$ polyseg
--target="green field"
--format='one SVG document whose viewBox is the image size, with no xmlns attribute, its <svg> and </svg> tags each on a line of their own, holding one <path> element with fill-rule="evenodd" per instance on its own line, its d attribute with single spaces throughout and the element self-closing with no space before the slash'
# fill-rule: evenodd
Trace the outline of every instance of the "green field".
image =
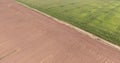
<svg viewBox="0 0 120 63">
<path fill-rule="evenodd" d="M 120 0 L 16 0 L 27 5 L 38 10 L 48 14 L 59 19 L 69 23 L 80 28 L 85 30 L 102 38 L 106 40 L 110 41 L 110 42 L 120 46 Z"/>
</svg>

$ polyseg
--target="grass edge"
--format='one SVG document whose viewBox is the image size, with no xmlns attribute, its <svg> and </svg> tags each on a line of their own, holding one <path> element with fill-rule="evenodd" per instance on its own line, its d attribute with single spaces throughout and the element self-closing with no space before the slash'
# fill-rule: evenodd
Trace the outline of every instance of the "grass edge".
<svg viewBox="0 0 120 63">
<path fill-rule="evenodd" d="M 48 17 L 49 18 L 50 18 L 61 24 L 65 24 L 64 25 L 76 30 L 76 31 L 81 32 L 84 34 L 88 35 L 89 37 L 93 39 L 98 41 L 99 42 L 104 44 L 105 45 L 109 46 L 113 48 L 115 48 L 120 51 L 120 47 L 117 45 L 113 44 L 113 43 L 106 40 L 97 36 L 96 35 L 86 31 L 82 29 L 68 23 L 62 20 L 56 19 L 58 18 L 52 17 L 52 16 L 45 13 L 34 8 L 30 7 L 30 6 L 20 2 L 16 0 L 15 0 L 18 4 L 22 5 L 27 8 L 31 9 L 31 10 L 41 14 Z"/>
</svg>

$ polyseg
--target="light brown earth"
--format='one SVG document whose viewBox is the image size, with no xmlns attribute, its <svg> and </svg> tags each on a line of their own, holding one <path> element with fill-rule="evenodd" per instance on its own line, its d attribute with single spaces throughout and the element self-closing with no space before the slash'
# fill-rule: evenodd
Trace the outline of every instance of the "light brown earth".
<svg viewBox="0 0 120 63">
<path fill-rule="evenodd" d="M 106 45 L 99 41 L 91 38 L 87 35 L 81 32 L 76 31 L 76 30 L 69 27 L 65 25 L 61 24 L 56 21 L 52 19 L 47 17 L 48 16 L 43 15 L 16 3 L 14 0 L 0 0 L 0 63 L 120 63 L 120 51 L 119 51 L 113 47 Z"/>
</svg>

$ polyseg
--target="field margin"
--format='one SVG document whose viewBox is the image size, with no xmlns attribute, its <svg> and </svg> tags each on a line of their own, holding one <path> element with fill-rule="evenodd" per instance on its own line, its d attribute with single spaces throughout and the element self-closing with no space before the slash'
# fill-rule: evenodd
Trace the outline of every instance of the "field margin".
<svg viewBox="0 0 120 63">
<path fill-rule="evenodd" d="M 60 20 L 45 13 L 34 8 L 30 7 L 30 6 L 20 2 L 16 0 L 15 1 L 19 4 L 25 6 L 27 8 L 31 9 L 31 10 L 39 13 L 45 16 L 47 16 L 47 17 L 52 19 L 59 23 L 67 26 L 71 28 L 77 30 L 75 31 L 81 32 L 86 35 L 87 35 L 91 38 L 95 40 L 98 40 L 98 42 L 103 43 L 105 45 L 109 46 L 113 48 L 115 48 L 120 51 L 120 47 L 116 45 L 111 43 L 111 42 L 105 40 L 97 36 L 86 31 L 77 27 L 72 25 L 68 23 L 63 21 L 64 20 Z"/>
</svg>

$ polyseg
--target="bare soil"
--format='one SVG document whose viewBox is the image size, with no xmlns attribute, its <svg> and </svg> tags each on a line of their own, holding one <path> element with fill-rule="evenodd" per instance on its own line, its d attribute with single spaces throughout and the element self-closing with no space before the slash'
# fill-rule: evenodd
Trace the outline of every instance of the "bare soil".
<svg viewBox="0 0 120 63">
<path fill-rule="evenodd" d="M 74 29 L 60 23 L 44 15 L 31 10 L 31 9 L 25 7 L 15 2 L 15 0 L 0 0 L 0 63 L 120 63 L 120 51 L 108 45 L 106 45 L 98 40 L 96 40 L 81 32 L 79 32 Z"/>
</svg>

